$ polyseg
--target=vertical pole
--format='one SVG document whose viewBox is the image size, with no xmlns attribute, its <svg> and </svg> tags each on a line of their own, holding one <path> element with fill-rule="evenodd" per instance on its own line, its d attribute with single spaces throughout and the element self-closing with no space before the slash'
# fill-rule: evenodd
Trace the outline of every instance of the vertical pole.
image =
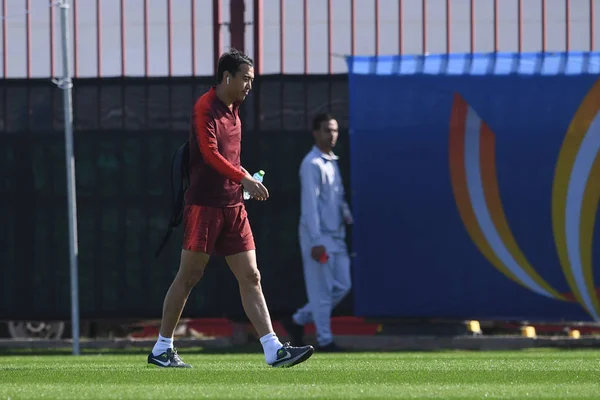
<svg viewBox="0 0 600 400">
<path fill-rule="evenodd" d="M 8 61 L 7 42 L 8 44 L 7 35 L 7 25 L 6 21 L 3 21 L 2 26 L 3 58 L 3 79 L 7 79 L 8 69 Z M 5 16 L 7 15 L 7 0 L 2 0 L 2 15 Z M 6 102 L 4 102 L 4 103 L 6 107 Z M 4 89 L 4 94 L 6 91 Z"/>
<path fill-rule="evenodd" d="M 54 78 L 55 71 L 54 58 L 54 7 L 50 7 L 50 44 L 49 42 L 50 48 L 50 76 Z"/>
<path fill-rule="evenodd" d="M 147 79 L 149 76 L 149 67 L 150 63 L 149 58 L 150 49 L 149 44 L 149 15 L 148 0 L 143 0 L 143 20 L 144 32 L 143 36 L 144 50 L 144 75 L 146 79 L 144 83 L 144 121 L 145 127 L 147 130 L 150 126 L 149 93 L 149 84 Z"/>
<path fill-rule="evenodd" d="M 31 15 L 30 10 L 31 4 L 31 0 L 25 0 L 25 7 L 27 11 L 26 16 L 26 75 L 28 79 L 31 78 L 32 71 L 31 56 Z M 26 93 L 26 108 L 29 113 L 31 109 L 31 87 L 28 85 Z M 27 119 L 27 123 L 26 124 L 28 132 L 31 130 L 31 119 Z"/>
<path fill-rule="evenodd" d="M 546 23 L 547 15 L 546 4 L 546 0 L 542 0 L 541 6 L 542 8 L 541 24 L 542 26 L 542 52 L 546 52 L 547 48 L 547 30 Z"/>
<path fill-rule="evenodd" d="M 259 76 L 262 75 L 263 67 L 263 50 L 262 46 L 263 42 L 263 0 L 253 0 L 253 30 L 254 62 L 255 76 Z M 262 118 L 263 114 L 261 97 L 262 93 L 262 87 L 261 80 L 258 78 L 258 83 L 254 85 L 254 116 L 255 120 L 254 125 L 254 131 L 259 134 L 262 126 Z"/>
<path fill-rule="evenodd" d="M 167 33 L 168 51 L 167 55 L 168 59 L 168 74 L 169 78 L 173 76 L 173 67 L 172 44 L 172 0 L 167 0 Z M 168 116 L 171 117 L 171 115 Z"/>
<path fill-rule="evenodd" d="M 254 58 L 255 70 L 258 75 L 261 75 L 263 70 L 263 46 L 262 48 L 263 40 L 263 0 L 254 0 L 254 11 L 253 9 L 254 17 Z"/>
<path fill-rule="evenodd" d="M 97 75 L 99 78 L 102 77 L 102 28 L 101 5 L 101 0 L 96 0 L 96 13 L 97 45 Z"/>
<path fill-rule="evenodd" d="M 285 74 L 285 0 L 280 0 L 279 8 L 280 30 L 280 73 L 281 75 Z M 285 79 L 282 79 L 279 86 L 280 90 L 279 94 L 280 98 L 280 103 L 282 111 L 281 114 L 281 123 L 280 127 L 283 131 L 285 128 L 285 111 L 284 113 L 285 105 Z"/>
<path fill-rule="evenodd" d="M 2 63 L 3 67 L 2 76 L 5 81 L 8 75 L 8 71 L 7 42 L 8 44 L 7 35 L 7 23 L 3 20 L 1 24 L 2 26 Z M 4 131 L 8 131 L 8 117 L 7 119 L 8 111 L 7 91 L 5 87 L 2 91 L 3 105 L 2 114 L 5 118 Z M 2 0 L 2 16 L 7 16 L 7 0 Z"/>
<path fill-rule="evenodd" d="M 96 35 L 97 63 L 97 78 L 102 78 L 102 29 L 101 4 L 101 0 L 96 0 Z M 97 129 L 102 129 L 102 115 L 101 111 L 102 97 L 103 87 L 99 84 L 96 91 L 96 97 L 97 99 L 98 109 L 96 113 L 96 125 Z M 73 0 L 76 4 L 77 0 Z"/>
<path fill-rule="evenodd" d="M 451 49 L 451 9 L 450 0 L 446 0 L 446 53 L 450 55 Z"/>
<path fill-rule="evenodd" d="M 283 74 L 285 73 L 285 0 L 280 0 L 280 73 Z"/>
<path fill-rule="evenodd" d="M 399 54 L 403 55 L 403 30 L 402 32 L 403 26 L 403 0 L 398 0 L 398 48 Z"/>
<path fill-rule="evenodd" d="M 121 77 L 125 79 L 126 73 L 126 27 L 125 4 L 125 0 L 120 0 L 120 39 L 121 67 Z M 121 123 L 122 129 L 125 130 L 127 125 L 127 119 L 126 96 L 126 89 L 124 84 L 120 84 L 121 100 L 121 107 L 123 115 L 122 114 Z"/>
<path fill-rule="evenodd" d="M 31 78 L 32 71 L 31 68 L 31 13 L 27 11 L 26 18 L 26 60 L 27 78 Z M 31 0 L 25 0 L 25 6 L 26 10 L 30 11 L 31 7 Z M 6 24 L 6 22 L 3 23 Z"/>
<path fill-rule="evenodd" d="M 328 0 L 327 5 L 327 32 L 328 40 L 327 44 L 328 48 L 328 74 L 332 74 L 332 61 L 333 41 L 332 18 L 333 11 L 332 6 L 332 0 Z M 377 25 L 376 27 L 376 33 L 378 30 Z M 378 43 L 375 47 L 378 48 Z"/>
<path fill-rule="evenodd" d="M 191 0 L 191 8 L 190 12 L 191 20 L 191 41 L 192 71 L 192 76 L 196 76 L 196 19 L 195 17 L 196 13 L 196 6 L 195 4 L 196 0 Z"/>
<path fill-rule="evenodd" d="M 31 66 L 31 16 L 30 10 L 31 4 L 31 0 L 25 0 L 25 7 L 27 11 L 26 16 L 26 74 L 27 78 L 31 78 L 32 69 Z M 31 109 L 31 87 L 28 85 L 26 93 L 26 106 L 28 113 Z M 28 119 L 26 125 L 29 132 L 31 129 L 31 121 L 32 120 Z"/>
<path fill-rule="evenodd" d="M 304 44 L 303 42 L 304 50 L 304 74 L 308 74 L 308 53 L 309 55 L 308 46 L 308 0 L 304 0 L 303 5 L 303 24 Z"/>
<path fill-rule="evenodd" d="M 595 24 L 594 11 L 595 11 L 594 2 L 596 0 L 590 0 L 589 9 L 589 21 L 590 33 L 589 31 L 590 36 L 589 40 L 590 44 L 590 51 L 593 51 L 595 47 L 594 44 L 594 22 Z"/>
<path fill-rule="evenodd" d="M 333 73 L 333 67 L 332 63 L 333 59 L 332 55 L 333 47 L 333 31 L 332 24 L 333 13 L 332 0 L 327 0 L 327 45 L 328 59 L 327 68 L 329 76 Z M 375 26 L 376 38 L 376 54 L 379 54 L 378 32 L 379 28 L 378 11 L 379 5 L 378 0 L 376 0 L 376 22 Z M 328 102 L 327 106 L 330 111 L 332 108 L 332 101 L 333 95 L 332 80 L 328 78 L 327 82 L 328 90 Z"/>
<path fill-rule="evenodd" d="M 518 19 L 517 17 L 518 23 L 518 50 L 520 54 L 523 50 L 523 15 L 522 17 L 523 11 L 523 7 L 522 0 L 518 0 Z"/>
<path fill-rule="evenodd" d="M 308 0 L 303 0 L 303 32 L 304 38 L 303 42 L 304 62 L 304 75 L 308 74 L 308 57 L 309 52 L 308 41 Z M 308 114 L 308 100 L 309 84 L 305 79 L 304 84 L 304 113 L 305 127 L 309 127 Z M 354 18 L 353 20 L 352 26 L 354 29 Z M 352 6 L 354 6 L 354 2 L 353 0 Z M 352 36 L 354 37 L 354 32 Z"/>
<path fill-rule="evenodd" d="M 245 0 L 230 0 L 230 22 L 229 26 L 231 42 L 231 47 L 235 48 L 245 53 Z"/>
<path fill-rule="evenodd" d="M 427 53 L 427 45 L 426 41 L 427 31 L 427 15 L 426 4 L 426 0 L 422 0 L 422 52 L 423 54 Z"/>
<path fill-rule="evenodd" d="M 566 52 L 570 51 L 570 0 L 565 0 L 565 42 Z"/>
<path fill-rule="evenodd" d="M 213 60 L 214 72 L 215 78 L 217 73 L 217 67 L 218 61 L 221 55 L 222 49 L 222 43 L 221 26 L 222 22 L 221 9 L 221 0 L 213 0 Z"/>
<path fill-rule="evenodd" d="M 169 80 L 173 75 L 173 62 L 172 39 L 173 35 L 172 28 L 172 0 L 167 0 L 167 36 L 168 50 L 167 54 L 168 60 L 168 74 Z M 172 97 L 173 84 L 169 81 L 168 88 L 168 130 L 172 129 L 173 123 L 173 110 Z"/>
<path fill-rule="evenodd" d="M 470 5 L 470 51 L 473 55 L 475 48 L 475 8 L 474 10 L 475 5 L 475 1 L 471 0 Z"/>
<path fill-rule="evenodd" d="M 143 19 L 144 31 L 144 53 L 145 57 L 144 64 L 144 74 L 146 78 L 149 76 L 149 17 L 148 0 L 144 0 L 144 15 Z M 146 101 L 146 117 L 148 114 L 148 101 Z"/>
<path fill-rule="evenodd" d="M 378 56 L 379 54 L 380 49 L 379 30 L 379 8 L 380 10 L 379 0 L 375 0 L 375 5 L 374 3 L 375 9 L 374 11 L 375 15 L 375 25 L 374 29 L 375 29 L 374 33 L 375 49 L 375 55 Z"/>
<path fill-rule="evenodd" d="M 77 0 L 73 4 L 73 25 L 74 29 L 73 36 L 74 60 L 74 77 L 77 78 L 79 69 L 78 66 L 78 40 L 79 34 L 78 36 L 79 31 L 78 26 L 78 15 Z"/>
<path fill-rule="evenodd" d="M 54 80 L 56 71 L 55 66 L 55 54 L 54 56 L 55 49 L 55 45 L 54 41 L 55 37 L 55 11 L 54 6 L 49 7 L 49 18 L 50 22 L 49 37 L 50 63 L 50 77 Z M 56 105 L 55 97 L 52 93 L 51 100 L 51 108 L 52 118 L 51 129 L 54 130 L 54 126 Z"/>
<path fill-rule="evenodd" d="M 351 54 L 354 56 L 356 53 L 356 5 L 355 0 L 351 0 Z"/>
<path fill-rule="evenodd" d="M 120 25 L 121 47 L 121 76 L 124 77 L 126 76 L 126 34 L 125 32 L 126 28 L 125 9 L 124 0 L 120 0 Z"/>
<path fill-rule="evenodd" d="M 61 12 L 62 60 L 63 75 L 59 84 L 63 91 L 64 113 L 66 167 L 69 235 L 70 265 L 71 307 L 72 331 L 73 345 L 72 349 L 73 355 L 80 355 L 80 350 L 79 335 L 80 331 L 79 324 L 78 268 L 78 246 L 77 223 L 76 196 L 75 171 L 75 164 L 73 144 L 73 129 L 72 94 L 71 90 L 72 86 L 70 67 L 69 38 L 68 23 L 68 13 L 69 5 L 68 0 L 60 0 L 59 5 Z"/>
<path fill-rule="evenodd" d="M 499 52 L 499 2 L 498 0 L 494 0 L 494 12 L 493 10 L 494 16 L 493 15 L 494 24 L 494 50 L 495 52 Z"/>
</svg>

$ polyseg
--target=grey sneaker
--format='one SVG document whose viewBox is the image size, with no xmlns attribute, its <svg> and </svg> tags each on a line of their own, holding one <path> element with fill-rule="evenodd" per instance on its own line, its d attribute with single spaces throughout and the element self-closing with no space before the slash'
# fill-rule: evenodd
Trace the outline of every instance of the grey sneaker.
<svg viewBox="0 0 600 400">
<path fill-rule="evenodd" d="M 287 341 L 277 352 L 277 358 L 275 362 L 270 365 L 273 367 L 291 367 L 298 364 L 303 362 L 310 358 L 314 352 L 314 348 L 312 346 L 292 347 Z"/>
<path fill-rule="evenodd" d="M 154 356 L 152 352 L 148 355 L 148 363 L 156 365 L 160 367 L 179 368 L 192 368 L 192 366 L 188 364 L 184 363 L 177 353 L 177 351 L 174 347 L 173 349 L 167 349 L 167 351 L 162 353 L 158 356 Z"/>
</svg>

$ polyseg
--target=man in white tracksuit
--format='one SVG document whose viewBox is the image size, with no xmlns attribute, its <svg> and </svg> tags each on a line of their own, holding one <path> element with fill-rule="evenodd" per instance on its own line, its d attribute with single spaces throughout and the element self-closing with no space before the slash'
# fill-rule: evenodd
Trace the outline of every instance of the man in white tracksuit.
<svg viewBox="0 0 600 400">
<path fill-rule="evenodd" d="M 281 320 L 294 345 L 303 343 L 304 330 L 303 326 L 311 322 L 315 324 L 317 335 L 317 351 L 333 352 L 342 350 L 333 341 L 330 319 L 332 310 L 348 293 L 351 287 L 350 261 L 345 240 L 346 233 L 345 224 L 352 224 L 352 217 L 349 207 L 344 198 L 344 189 L 337 163 L 338 158 L 332 151 L 336 143 L 338 135 L 338 123 L 330 114 L 318 114 L 313 121 L 313 134 L 316 144 L 303 160 L 299 171 L 301 186 L 301 213 L 299 227 L 299 237 L 308 302 L 291 317 Z"/>
</svg>

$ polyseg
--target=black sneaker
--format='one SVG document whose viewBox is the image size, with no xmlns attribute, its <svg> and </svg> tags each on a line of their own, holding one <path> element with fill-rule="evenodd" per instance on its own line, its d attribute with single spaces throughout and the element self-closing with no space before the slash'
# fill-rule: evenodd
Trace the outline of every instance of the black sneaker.
<svg viewBox="0 0 600 400">
<path fill-rule="evenodd" d="M 152 352 L 148 355 L 148 363 L 156 365 L 160 367 L 181 368 L 192 368 L 192 366 L 188 364 L 184 363 L 177 353 L 177 351 L 174 347 L 173 349 L 167 349 L 167 351 L 162 353 L 158 356 L 154 356 Z"/>
<path fill-rule="evenodd" d="M 340 347 L 336 344 L 333 342 L 327 345 L 323 346 L 317 346 L 317 352 L 332 353 L 345 352 L 346 350 Z"/>
<path fill-rule="evenodd" d="M 291 367 L 298 364 L 303 362 L 310 358 L 314 352 L 314 348 L 312 346 L 294 347 L 290 346 L 290 344 L 286 342 L 277 352 L 277 358 L 275 362 L 270 366 L 275 367 Z"/>
<path fill-rule="evenodd" d="M 298 324 L 294 321 L 292 317 L 287 317 L 281 320 L 282 325 L 290 337 L 292 345 L 300 347 L 305 346 L 305 343 L 303 342 L 304 334 L 304 326 Z"/>
</svg>

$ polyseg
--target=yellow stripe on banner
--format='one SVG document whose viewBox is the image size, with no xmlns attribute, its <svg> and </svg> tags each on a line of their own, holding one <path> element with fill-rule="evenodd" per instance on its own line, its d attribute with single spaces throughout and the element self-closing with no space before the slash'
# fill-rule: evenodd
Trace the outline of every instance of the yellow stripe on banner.
<svg viewBox="0 0 600 400">
<path fill-rule="evenodd" d="M 600 106 L 600 78 L 594 84 L 585 97 L 570 124 L 561 148 L 555 170 L 552 194 L 552 210 L 553 232 L 557 251 L 563 272 L 573 294 L 579 303 L 587 310 L 585 303 L 575 281 L 568 255 L 566 232 L 566 212 L 567 194 L 571 173 L 582 142 Z M 590 243 L 588 237 L 590 228 L 586 224 L 586 243 Z M 590 273 L 591 275 L 591 256 L 589 256 Z M 586 204 L 586 209 L 591 206 Z M 593 299 L 597 298 L 594 293 Z"/>
<path fill-rule="evenodd" d="M 593 248 L 593 237 L 597 211 L 600 198 L 600 158 L 597 154 L 587 183 L 584 195 L 580 217 L 580 245 L 581 261 L 587 290 L 597 315 L 600 315 L 600 309 L 595 287 L 593 272 L 592 256 Z"/>
<path fill-rule="evenodd" d="M 466 122 L 468 109 L 468 105 L 464 99 L 459 95 L 455 93 L 452 109 L 450 124 L 449 147 L 449 163 L 451 178 L 451 183 L 455 199 L 460 216 L 467 231 L 471 239 L 480 251 L 492 265 L 509 278 L 514 281 L 524 286 L 504 264 L 500 260 L 496 255 L 485 238 L 475 215 L 468 191 L 465 164 L 465 150 Z"/>
<path fill-rule="evenodd" d="M 481 122 L 480 153 L 482 182 L 486 203 L 495 227 L 503 243 L 508 251 L 519 266 L 530 278 L 554 297 L 559 300 L 566 300 L 566 298 L 557 291 L 552 288 L 532 267 L 519 247 L 508 224 L 506 216 L 501 202 L 496 169 L 495 146 L 495 135 L 485 122 Z"/>
</svg>

